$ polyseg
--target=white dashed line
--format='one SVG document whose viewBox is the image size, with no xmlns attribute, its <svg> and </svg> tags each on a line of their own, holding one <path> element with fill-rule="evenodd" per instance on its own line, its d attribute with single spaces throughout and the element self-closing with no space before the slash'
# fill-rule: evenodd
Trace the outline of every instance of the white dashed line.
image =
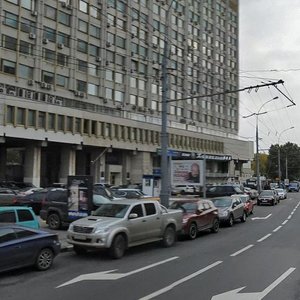
<svg viewBox="0 0 300 300">
<path fill-rule="evenodd" d="M 257 241 L 257 242 L 261 242 L 271 236 L 273 234 L 267 234 L 267 235 L 258 240 Z"/>
<path fill-rule="evenodd" d="M 285 225 L 288 221 L 289 220 L 285 220 L 282 224 L 283 225 Z"/>
<path fill-rule="evenodd" d="M 289 219 L 287 220 L 291 219 L 292 215 L 289 215 L 287 219 Z"/>
<path fill-rule="evenodd" d="M 249 245 L 238 251 L 230 255 L 232 257 L 236 256 L 245 251 L 253 247 L 255 245 L 252 244 L 250 245 Z"/>
<path fill-rule="evenodd" d="M 277 228 L 272 231 L 275 232 L 276 232 L 282 228 L 282 226 L 278 226 Z"/>
</svg>

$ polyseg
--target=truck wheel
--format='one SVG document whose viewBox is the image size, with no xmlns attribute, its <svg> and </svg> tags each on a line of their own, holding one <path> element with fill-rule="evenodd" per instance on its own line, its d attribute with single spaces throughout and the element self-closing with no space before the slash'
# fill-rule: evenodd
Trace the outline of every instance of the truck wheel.
<svg viewBox="0 0 300 300">
<path fill-rule="evenodd" d="M 173 226 L 168 226 L 165 230 L 163 237 L 163 246 L 166 247 L 170 247 L 174 245 L 176 241 L 176 232 Z"/>
<path fill-rule="evenodd" d="M 219 230 L 220 223 L 218 219 L 215 219 L 213 222 L 213 224 L 211 230 L 212 233 L 217 233 Z"/>
<path fill-rule="evenodd" d="M 244 222 L 242 223 L 246 222 L 246 220 L 247 216 L 245 212 L 243 212 L 243 214 L 241 218 L 240 217 L 241 222 Z"/>
<path fill-rule="evenodd" d="M 56 213 L 50 213 L 47 218 L 47 222 L 50 229 L 56 230 L 60 228 L 61 226 L 61 220 L 60 216 Z"/>
<path fill-rule="evenodd" d="M 54 259 L 54 255 L 52 250 L 49 248 L 43 248 L 39 253 L 36 259 L 35 265 L 38 270 L 43 271 L 44 271 L 50 268 L 52 264 Z"/>
<path fill-rule="evenodd" d="M 125 238 L 122 234 L 118 234 L 114 239 L 112 243 L 110 248 L 109 249 L 109 254 L 112 258 L 117 259 L 122 258 L 124 254 L 126 249 L 126 242 Z"/>
<path fill-rule="evenodd" d="M 196 223 L 192 222 L 194 223 L 191 223 L 189 227 L 188 234 L 189 239 L 194 240 L 197 236 L 198 231 Z"/>
<path fill-rule="evenodd" d="M 82 255 L 86 254 L 87 250 L 84 248 L 77 245 L 74 245 L 73 248 L 74 252 L 78 255 Z"/>
</svg>

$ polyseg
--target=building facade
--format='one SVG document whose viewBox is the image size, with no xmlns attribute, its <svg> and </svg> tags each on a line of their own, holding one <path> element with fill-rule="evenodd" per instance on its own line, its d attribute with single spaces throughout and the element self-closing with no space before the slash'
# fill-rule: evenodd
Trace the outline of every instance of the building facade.
<svg viewBox="0 0 300 300">
<path fill-rule="evenodd" d="M 168 57 L 169 99 L 168 114 L 169 148 L 184 152 L 231 157 L 230 160 L 211 159 L 207 164 L 209 182 L 223 181 L 229 177 L 238 177 L 242 170 L 242 164 L 253 158 L 253 144 L 238 139 L 238 94 L 223 94 L 206 97 L 195 97 L 199 95 L 210 95 L 238 88 L 238 0 L 183 0 L 179 1 L 139 0 L 47 0 L 2 0 L 0 8 L 2 19 L 0 30 L 2 45 L 0 49 L 1 66 L 0 85 L 0 180 L 28 181 L 41 186 L 46 186 L 54 182 L 66 182 L 68 175 L 93 175 L 96 182 L 105 181 L 114 184 L 141 183 L 143 175 L 149 175 L 160 166 L 161 97 L 161 65 L 166 38 L 171 50 Z M 169 20 L 165 18 L 169 10 Z M 167 26 L 170 34 L 166 36 Z"/>
</svg>

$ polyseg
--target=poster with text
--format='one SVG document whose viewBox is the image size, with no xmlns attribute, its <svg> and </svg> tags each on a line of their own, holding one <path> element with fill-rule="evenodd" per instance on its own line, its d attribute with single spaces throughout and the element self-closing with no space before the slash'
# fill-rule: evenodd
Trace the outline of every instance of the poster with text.
<svg viewBox="0 0 300 300">
<path fill-rule="evenodd" d="M 203 160 L 172 160 L 171 163 L 171 182 L 172 186 L 180 185 L 203 186 Z"/>
</svg>

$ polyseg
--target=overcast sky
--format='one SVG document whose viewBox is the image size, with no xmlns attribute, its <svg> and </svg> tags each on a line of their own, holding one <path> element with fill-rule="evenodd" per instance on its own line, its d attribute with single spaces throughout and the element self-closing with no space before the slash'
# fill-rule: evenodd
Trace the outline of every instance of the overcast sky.
<svg viewBox="0 0 300 300">
<path fill-rule="evenodd" d="M 240 0 L 240 9 L 239 13 L 240 23 L 240 88 L 283 79 L 284 86 L 278 85 L 279 89 L 295 101 L 296 106 L 285 108 L 291 103 L 274 88 L 262 88 L 257 91 L 245 92 L 240 93 L 240 128 L 239 135 L 255 141 L 255 129 L 256 117 L 244 118 L 242 117 L 257 112 L 263 104 L 277 95 L 280 98 L 265 105 L 261 111 L 267 111 L 268 113 L 259 117 L 259 136 L 262 140 L 258 143 L 261 150 L 268 149 L 271 144 L 277 144 L 279 139 L 281 145 L 289 141 L 300 145 L 300 102 L 298 101 L 300 94 L 300 0 Z M 294 129 L 283 131 L 294 126 Z"/>
</svg>

